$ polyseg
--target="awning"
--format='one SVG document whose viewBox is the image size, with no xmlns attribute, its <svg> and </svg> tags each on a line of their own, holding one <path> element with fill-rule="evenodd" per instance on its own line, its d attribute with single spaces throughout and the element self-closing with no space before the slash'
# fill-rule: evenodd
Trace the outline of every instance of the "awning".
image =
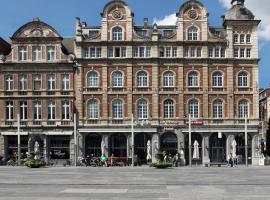
<svg viewBox="0 0 270 200">
<path fill-rule="evenodd" d="M 17 132 L 1 132 L 1 135 L 6 136 L 11 136 L 18 135 Z M 20 132 L 20 135 L 24 135 L 22 136 L 27 135 L 28 135 L 28 132 Z"/>
<path fill-rule="evenodd" d="M 79 132 L 82 133 L 127 133 L 131 132 L 131 128 L 121 128 L 117 129 L 109 128 L 95 128 L 91 129 L 79 129 Z M 135 128 L 134 131 L 136 133 L 156 133 L 157 131 L 157 129 L 155 128 Z"/>
<path fill-rule="evenodd" d="M 41 135 L 39 134 L 43 135 L 56 136 L 62 136 L 73 135 L 73 132 L 71 131 L 67 131 L 63 132 L 37 132 L 39 133 L 31 132 L 20 132 L 20 135 L 24 136 L 25 135 Z M 18 135 L 17 132 L 1 132 L 1 135 L 6 136 L 14 136 Z"/>
</svg>

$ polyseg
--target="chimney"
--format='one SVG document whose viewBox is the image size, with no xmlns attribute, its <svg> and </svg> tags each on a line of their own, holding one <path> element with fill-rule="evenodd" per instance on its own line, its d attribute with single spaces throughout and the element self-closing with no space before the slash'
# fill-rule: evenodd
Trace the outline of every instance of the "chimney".
<svg viewBox="0 0 270 200">
<path fill-rule="evenodd" d="M 148 26 L 148 18 L 144 18 L 144 28 L 146 29 Z"/>
</svg>

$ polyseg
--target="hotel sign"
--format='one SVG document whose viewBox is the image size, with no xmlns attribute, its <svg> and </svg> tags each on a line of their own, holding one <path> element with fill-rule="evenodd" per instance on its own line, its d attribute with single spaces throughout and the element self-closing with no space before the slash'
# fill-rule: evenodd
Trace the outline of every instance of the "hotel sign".
<svg viewBox="0 0 270 200">
<path fill-rule="evenodd" d="M 192 119 L 191 122 L 192 125 L 203 125 L 203 120 L 196 119 Z M 185 123 L 187 126 L 189 124 L 189 120 L 186 120 Z"/>
</svg>

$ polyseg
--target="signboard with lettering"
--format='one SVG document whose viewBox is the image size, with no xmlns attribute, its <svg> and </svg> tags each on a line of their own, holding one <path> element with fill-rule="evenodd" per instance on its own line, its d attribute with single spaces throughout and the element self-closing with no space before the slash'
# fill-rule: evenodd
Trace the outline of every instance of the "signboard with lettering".
<svg viewBox="0 0 270 200">
<path fill-rule="evenodd" d="M 192 119 L 191 122 L 192 125 L 203 125 L 203 120 L 196 119 Z M 185 123 L 187 126 L 189 124 L 189 120 L 186 120 Z"/>
</svg>

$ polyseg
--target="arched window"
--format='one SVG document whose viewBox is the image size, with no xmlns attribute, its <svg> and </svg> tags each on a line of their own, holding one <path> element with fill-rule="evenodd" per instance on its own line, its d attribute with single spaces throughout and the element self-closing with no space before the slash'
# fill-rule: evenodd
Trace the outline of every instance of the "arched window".
<svg viewBox="0 0 270 200">
<path fill-rule="evenodd" d="M 238 86 L 241 87 L 248 87 L 248 76 L 247 72 L 243 72 L 245 71 L 241 72 L 238 74 Z"/>
<path fill-rule="evenodd" d="M 188 105 L 189 109 L 189 113 L 191 116 L 191 118 L 199 118 L 199 103 L 198 101 L 194 99 L 195 100 L 190 100 Z"/>
<path fill-rule="evenodd" d="M 87 77 L 88 85 L 87 83 L 88 87 L 98 87 L 99 85 L 99 80 L 98 73 L 94 71 L 90 71 L 92 72 L 89 72 Z"/>
<path fill-rule="evenodd" d="M 198 87 L 199 86 L 198 81 L 199 83 L 198 78 L 198 73 L 194 71 L 192 73 L 191 71 L 188 75 L 188 86 L 191 87 Z"/>
<path fill-rule="evenodd" d="M 99 117 L 99 105 L 97 100 L 95 99 L 90 99 L 88 102 L 88 118 L 91 119 L 98 119 Z"/>
<path fill-rule="evenodd" d="M 148 102 L 144 99 L 140 99 L 137 103 L 137 107 L 138 119 L 148 119 Z"/>
<path fill-rule="evenodd" d="M 218 119 L 223 117 L 223 101 L 221 100 L 215 100 L 213 103 L 213 118 L 217 118 Z"/>
<path fill-rule="evenodd" d="M 173 87 L 174 85 L 174 73 L 170 71 L 168 71 L 164 73 L 163 76 L 163 83 L 164 87 Z"/>
<path fill-rule="evenodd" d="M 113 101 L 112 104 L 112 115 L 113 119 L 122 119 L 123 117 L 123 104 L 122 100 L 118 99 L 117 99 Z"/>
<path fill-rule="evenodd" d="M 170 99 L 168 99 L 164 101 L 164 118 L 168 119 L 170 118 L 174 118 L 174 111 L 175 113 L 174 108 L 174 101 Z"/>
<path fill-rule="evenodd" d="M 192 27 L 188 29 L 188 40 L 194 41 L 198 40 L 198 29 L 196 27 Z"/>
<path fill-rule="evenodd" d="M 116 71 L 112 73 L 112 86 L 115 87 L 122 87 L 123 85 L 123 76 L 122 72 L 118 71 Z"/>
<path fill-rule="evenodd" d="M 112 40 L 117 41 L 123 40 L 123 33 L 122 28 L 118 27 L 116 27 L 112 29 Z"/>
<path fill-rule="evenodd" d="M 145 71 L 141 71 L 137 73 L 137 86 L 140 87 L 147 87 L 148 85 L 148 77 L 146 72 Z"/>
<path fill-rule="evenodd" d="M 212 83 L 213 87 L 222 87 L 223 85 L 223 76 L 221 72 L 214 72 L 212 76 Z"/>
<path fill-rule="evenodd" d="M 247 115 L 247 117 L 249 116 L 248 107 L 249 105 L 247 100 L 243 100 L 239 101 L 238 109 L 239 117 L 240 118 L 245 118 Z"/>
</svg>

